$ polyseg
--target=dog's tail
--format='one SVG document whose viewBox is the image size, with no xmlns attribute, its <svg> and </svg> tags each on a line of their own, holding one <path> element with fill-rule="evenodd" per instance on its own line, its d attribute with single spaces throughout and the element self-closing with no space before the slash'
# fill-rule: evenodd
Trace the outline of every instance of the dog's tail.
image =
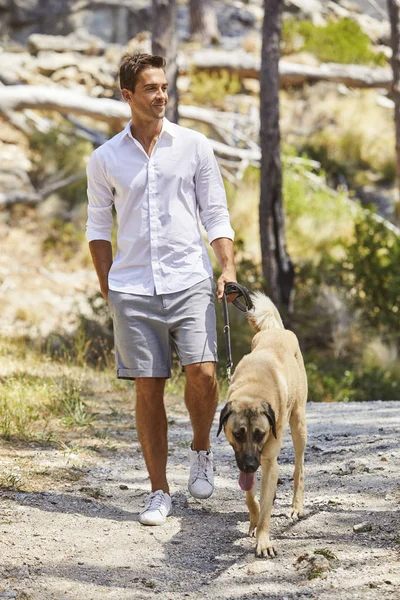
<svg viewBox="0 0 400 600">
<path fill-rule="evenodd" d="M 253 303 L 253 308 L 248 313 L 248 319 L 250 324 L 254 331 L 258 332 L 259 331 L 268 329 L 277 328 L 283 329 L 284 327 L 278 310 L 272 301 L 263 293 L 258 291 L 251 294 L 251 298 Z"/>
</svg>

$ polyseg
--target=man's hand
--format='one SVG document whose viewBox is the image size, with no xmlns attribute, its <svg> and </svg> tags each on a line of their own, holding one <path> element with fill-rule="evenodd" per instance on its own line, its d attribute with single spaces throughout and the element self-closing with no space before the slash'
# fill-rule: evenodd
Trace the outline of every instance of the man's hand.
<svg viewBox="0 0 400 600">
<path fill-rule="evenodd" d="M 108 301 L 108 287 L 100 290 L 103 297 L 106 302 Z"/>
<path fill-rule="evenodd" d="M 221 275 L 218 279 L 217 286 L 217 294 L 218 302 L 222 302 L 225 286 L 226 283 L 233 282 L 237 282 L 235 269 L 231 269 L 229 270 L 223 271 Z M 239 295 L 235 294 L 229 294 L 227 297 L 227 303 L 231 302 Z"/>
<path fill-rule="evenodd" d="M 217 283 L 217 293 L 218 301 L 222 302 L 225 287 L 225 283 L 236 282 L 236 270 L 234 261 L 233 244 L 232 240 L 228 238 L 216 238 L 211 244 L 222 270 L 222 272 Z M 237 294 L 230 294 L 227 298 L 227 302 L 232 302 L 237 296 Z"/>
</svg>

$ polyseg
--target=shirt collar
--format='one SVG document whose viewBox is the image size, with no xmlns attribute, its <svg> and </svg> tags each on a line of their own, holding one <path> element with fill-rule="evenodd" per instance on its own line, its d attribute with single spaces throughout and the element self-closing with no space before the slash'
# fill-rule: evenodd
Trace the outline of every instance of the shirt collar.
<svg viewBox="0 0 400 600">
<path fill-rule="evenodd" d="M 165 117 L 163 119 L 162 131 L 161 129 L 160 138 L 164 133 L 164 132 L 168 134 L 175 139 L 176 135 L 174 127 L 174 124 L 171 122 Z M 126 126 L 123 131 L 123 136 L 127 135 L 131 137 L 132 137 L 131 130 L 131 121 L 132 123 L 131 119 Z"/>
</svg>

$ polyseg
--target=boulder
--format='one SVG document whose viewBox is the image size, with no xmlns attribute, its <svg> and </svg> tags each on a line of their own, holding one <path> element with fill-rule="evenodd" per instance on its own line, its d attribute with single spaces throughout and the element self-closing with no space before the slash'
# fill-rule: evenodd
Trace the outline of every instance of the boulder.
<svg viewBox="0 0 400 600">
<path fill-rule="evenodd" d="M 28 39 L 28 48 L 31 53 L 36 55 L 40 52 L 46 51 L 61 52 L 68 52 L 73 51 L 91 55 L 99 55 L 104 53 L 106 45 L 101 39 L 88 33 L 82 29 L 66 36 L 35 34 L 30 35 Z"/>
</svg>

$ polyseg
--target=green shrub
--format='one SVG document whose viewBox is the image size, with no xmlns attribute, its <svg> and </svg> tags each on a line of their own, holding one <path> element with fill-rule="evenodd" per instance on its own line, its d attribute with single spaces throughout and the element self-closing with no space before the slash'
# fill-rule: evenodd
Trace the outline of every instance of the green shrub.
<svg viewBox="0 0 400 600">
<path fill-rule="evenodd" d="M 352 129 L 345 131 L 341 135 L 328 130 L 318 132 L 301 144 L 301 151 L 311 158 L 320 162 L 322 167 L 331 180 L 336 182 L 339 175 L 343 176 L 348 186 L 355 187 L 371 183 L 370 174 L 373 173 L 375 179 L 383 184 L 393 182 L 396 176 L 396 168 L 394 154 L 394 146 L 388 145 L 383 153 L 378 140 L 372 144 L 365 134 L 359 131 L 357 126 Z"/>
<path fill-rule="evenodd" d="M 87 141 L 77 137 L 72 127 L 62 127 L 51 128 L 47 133 L 36 132 L 28 139 L 31 151 L 31 159 L 34 166 L 32 173 L 32 179 L 35 186 L 41 188 L 55 179 L 62 179 L 85 170 L 86 158 L 93 150 L 92 145 Z M 86 178 L 84 177 L 59 191 L 60 195 L 65 202 L 72 206 L 78 203 L 83 203 L 87 201 L 86 190 Z"/>
<path fill-rule="evenodd" d="M 226 70 L 223 69 L 219 71 L 207 73 L 202 71 L 196 72 L 191 75 L 191 82 L 190 93 L 192 97 L 192 101 L 196 104 L 217 107 L 222 107 L 225 101 L 226 96 L 237 94 L 241 91 L 242 86 L 239 77 L 231 74 Z"/>
<path fill-rule="evenodd" d="M 71 221 L 67 222 L 60 219 L 53 219 L 47 227 L 48 229 L 47 234 L 42 243 L 42 249 L 45 254 L 51 254 L 55 253 L 61 256 L 66 261 L 71 260 L 79 251 L 85 239 L 85 233 L 82 227 Z"/>
<path fill-rule="evenodd" d="M 355 222 L 355 234 L 354 241 L 347 247 L 348 255 L 347 259 L 341 263 L 342 271 L 342 283 L 347 289 L 350 303 L 356 308 L 361 310 L 363 319 L 366 325 L 374 328 L 388 339 L 399 338 L 398 330 L 400 306 L 400 240 L 398 236 L 386 227 L 384 223 L 376 220 L 372 212 L 365 211 L 362 216 L 358 216 Z"/>
<path fill-rule="evenodd" d="M 84 401 L 84 395 L 87 394 L 87 390 L 84 390 L 84 385 L 82 380 L 77 378 L 76 379 L 66 376 L 53 379 L 50 395 L 50 400 L 47 406 L 50 413 L 61 418 L 62 422 L 68 426 L 88 426 L 95 416 L 89 412 Z"/>
<path fill-rule="evenodd" d="M 347 64 L 367 64 L 382 66 L 387 65 L 387 57 L 381 52 L 375 53 L 371 48 L 371 43 L 369 38 L 355 21 L 347 18 L 343 18 L 336 21 L 329 21 L 326 26 L 316 26 L 310 21 L 298 21 L 294 19 L 287 19 L 283 21 L 282 32 L 282 54 L 290 54 L 296 51 L 307 51 L 313 53 L 321 62 L 333 62 Z"/>
<path fill-rule="evenodd" d="M 308 397 L 309 401 L 318 402 L 337 402 L 385 400 L 400 400 L 400 376 L 395 370 L 365 365 L 361 363 L 350 365 L 337 360 L 333 362 L 332 359 L 323 361 L 315 354 L 305 355 L 305 362 L 308 380 L 309 392 Z"/>
</svg>

